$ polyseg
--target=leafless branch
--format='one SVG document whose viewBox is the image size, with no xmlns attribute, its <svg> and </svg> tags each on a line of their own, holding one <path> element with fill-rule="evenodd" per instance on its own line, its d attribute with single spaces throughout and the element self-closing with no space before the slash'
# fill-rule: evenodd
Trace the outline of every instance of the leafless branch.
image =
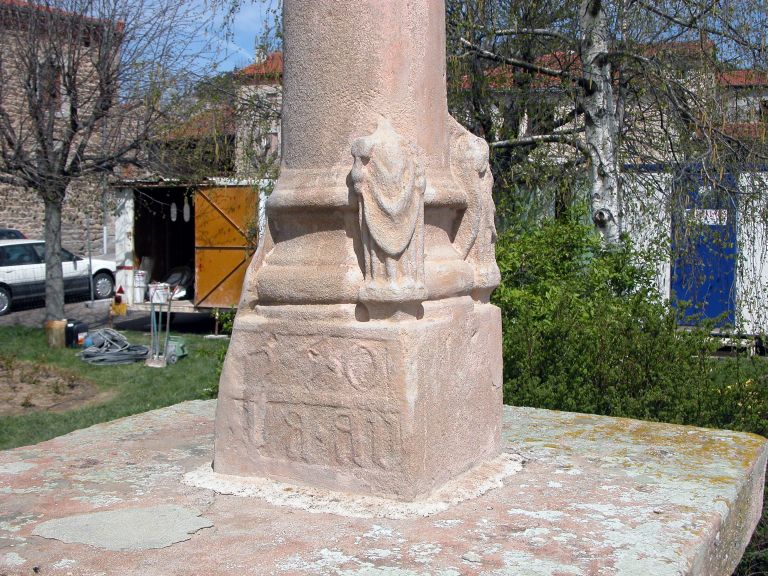
<svg viewBox="0 0 768 576">
<path fill-rule="evenodd" d="M 461 43 L 478 55 L 484 58 L 524 69 L 533 72 L 553 77 L 562 78 L 574 82 L 580 82 L 582 78 L 575 76 L 566 70 L 559 70 L 539 65 L 520 59 L 503 56 L 494 53 L 484 49 L 461 37 Z"/>
<path fill-rule="evenodd" d="M 574 147 L 587 157 L 591 157 L 589 147 L 582 141 L 572 136 L 576 134 L 583 133 L 584 128 L 573 128 L 575 129 L 563 130 L 554 132 L 547 134 L 533 135 L 520 138 L 493 142 L 488 145 L 492 148 L 507 148 L 529 146 L 544 143 L 562 143 Z"/>
<path fill-rule="evenodd" d="M 709 3 L 706 7 L 697 13 L 692 13 L 690 17 L 686 20 L 681 19 L 660 9 L 655 2 L 648 2 L 644 0 L 637 0 L 638 4 L 650 12 L 663 19 L 679 27 L 683 30 L 695 30 L 718 37 L 723 37 L 744 48 L 751 50 L 759 50 L 762 48 L 746 40 L 744 35 L 740 33 L 731 26 L 729 22 L 723 21 L 724 29 L 715 28 L 702 23 L 703 18 L 712 12 L 717 3 L 713 1 Z"/>
<path fill-rule="evenodd" d="M 493 34 L 497 37 L 503 36 L 522 35 L 543 36 L 558 39 L 571 45 L 575 44 L 574 39 L 554 30 L 539 28 L 534 28 L 530 29 L 504 29 L 496 30 Z"/>
<path fill-rule="evenodd" d="M 25 187 L 29 184 L 26 181 L 16 176 L 5 174 L 0 173 L 0 183 L 11 185 L 14 186 Z"/>
</svg>

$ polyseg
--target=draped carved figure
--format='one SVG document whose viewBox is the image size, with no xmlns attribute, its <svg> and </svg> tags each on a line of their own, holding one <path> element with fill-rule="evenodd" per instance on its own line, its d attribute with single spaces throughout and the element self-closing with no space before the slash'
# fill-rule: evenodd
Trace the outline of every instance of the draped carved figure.
<svg viewBox="0 0 768 576">
<path fill-rule="evenodd" d="M 493 179 L 489 162 L 489 147 L 485 140 L 474 135 L 449 115 L 448 120 L 448 132 L 450 140 L 450 165 L 454 181 L 459 184 L 464 191 L 467 202 L 467 207 L 463 215 L 454 244 L 463 258 L 472 264 L 474 271 L 474 287 L 472 294 L 477 300 L 488 301 L 491 293 L 500 283 L 500 274 L 495 257 L 496 230 L 495 225 L 495 208 L 492 195 Z"/>
<path fill-rule="evenodd" d="M 425 176 L 416 149 L 396 132 L 388 121 L 381 119 L 374 133 L 356 139 L 352 145 L 353 164 L 351 179 L 359 201 L 359 218 L 365 265 L 365 285 L 360 289 L 359 297 L 361 302 L 408 302 L 423 301 L 427 296 L 424 284 L 424 206 Z"/>
</svg>

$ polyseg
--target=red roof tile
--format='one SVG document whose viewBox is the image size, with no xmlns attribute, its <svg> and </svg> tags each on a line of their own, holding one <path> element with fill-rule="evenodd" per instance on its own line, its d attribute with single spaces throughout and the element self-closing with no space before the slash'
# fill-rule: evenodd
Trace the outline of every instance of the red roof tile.
<svg viewBox="0 0 768 576">
<path fill-rule="evenodd" d="M 164 140 L 196 139 L 219 136 L 234 135 L 236 130 L 236 120 L 234 110 L 228 106 L 222 106 L 198 112 L 186 120 L 174 126 L 160 137 Z"/>
<path fill-rule="evenodd" d="M 262 62 L 257 62 L 245 67 L 239 71 L 239 75 L 250 77 L 255 79 L 267 77 L 272 78 L 281 78 L 283 73 L 283 56 L 282 52 L 271 52 Z"/>
<path fill-rule="evenodd" d="M 731 87 L 751 87 L 768 86 L 768 73 L 755 70 L 735 70 L 719 73 L 717 80 L 719 85 Z"/>
</svg>

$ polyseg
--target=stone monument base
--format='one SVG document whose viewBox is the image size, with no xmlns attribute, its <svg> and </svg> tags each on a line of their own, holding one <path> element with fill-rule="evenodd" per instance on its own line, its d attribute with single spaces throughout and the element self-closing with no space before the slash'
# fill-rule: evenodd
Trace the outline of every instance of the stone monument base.
<svg viewBox="0 0 768 576">
<path fill-rule="evenodd" d="M 391 508 L 358 506 L 364 497 L 335 496 L 333 513 L 282 487 L 244 498 L 186 484 L 184 479 L 211 464 L 215 401 L 195 401 L 95 426 L 36 445 L 0 452 L 0 574 L 162 576 L 264 574 L 339 576 L 503 575 L 562 576 L 730 576 L 759 518 L 768 446 L 764 438 L 748 434 L 524 408 L 504 407 L 503 454 L 515 466 L 492 488 L 481 495 L 403 519 L 393 512 L 412 503 L 395 502 Z"/>
<path fill-rule="evenodd" d="M 501 325 L 499 308 L 464 297 L 426 303 L 417 310 L 395 310 L 397 322 L 372 318 L 371 306 L 260 306 L 254 312 L 239 311 L 220 386 L 214 468 L 220 474 L 263 477 L 295 483 L 404 500 L 423 499 L 448 480 L 499 454 L 502 408 Z"/>
</svg>

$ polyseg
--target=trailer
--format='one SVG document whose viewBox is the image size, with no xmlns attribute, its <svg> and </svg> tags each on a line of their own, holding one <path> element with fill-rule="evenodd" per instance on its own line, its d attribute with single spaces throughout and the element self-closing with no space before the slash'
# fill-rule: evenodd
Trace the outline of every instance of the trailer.
<svg viewBox="0 0 768 576">
<path fill-rule="evenodd" d="M 256 247 L 264 222 L 263 206 L 265 198 L 263 181 L 244 181 L 213 179 L 193 184 L 167 180 L 122 182 L 114 188 L 117 203 L 115 227 L 115 241 L 117 266 L 116 285 L 122 287 L 129 310 L 149 312 L 150 306 L 143 285 L 181 278 L 187 283 L 186 294 L 172 304 L 174 312 L 193 312 L 237 306 L 245 274 Z"/>
</svg>

